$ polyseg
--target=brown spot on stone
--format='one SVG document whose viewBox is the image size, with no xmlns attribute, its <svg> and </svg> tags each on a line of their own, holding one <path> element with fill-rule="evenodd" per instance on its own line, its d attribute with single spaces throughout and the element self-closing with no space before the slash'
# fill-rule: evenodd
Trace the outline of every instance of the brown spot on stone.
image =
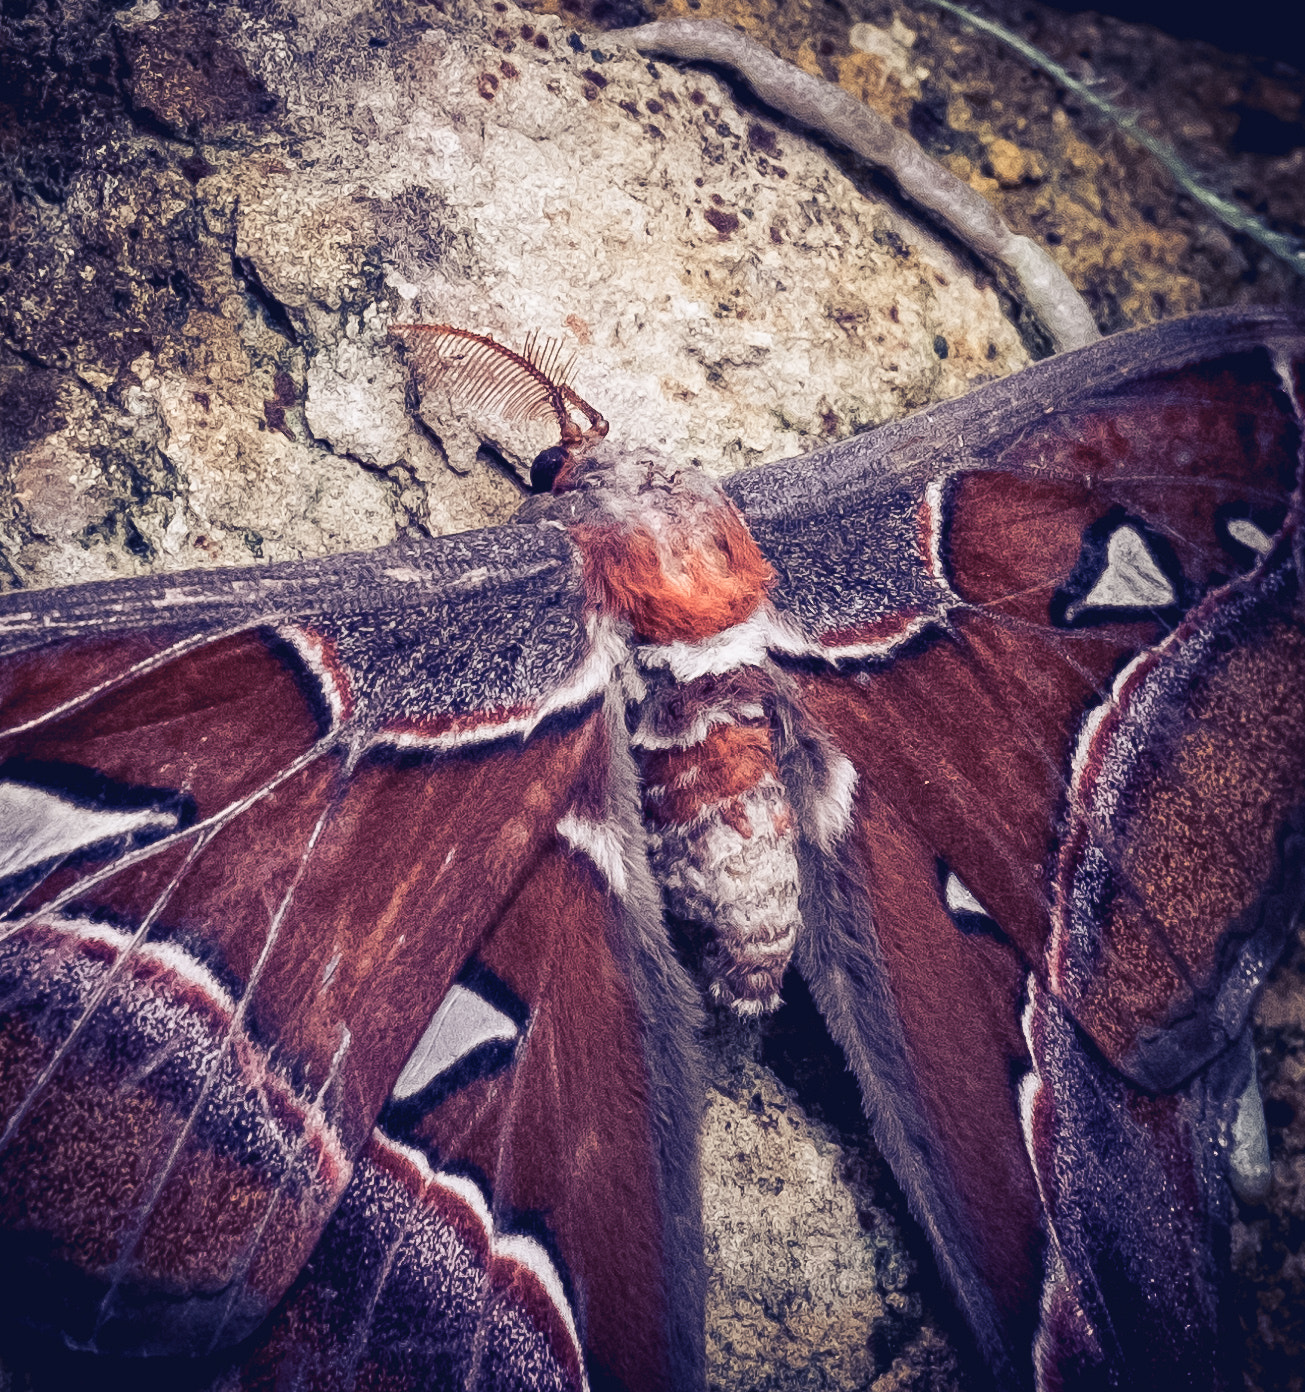
<svg viewBox="0 0 1305 1392">
<path fill-rule="evenodd" d="M 582 90 L 582 94 L 587 101 L 593 101 L 597 99 L 598 95 L 598 89 L 591 84 L 586 83 Z"/>
<path fill-rule="evenodd" d="M 285 418 L 285 408 L 281 403 L 268 398 L 264 403 L 264 422 L 267 428 L 274 430 L 293 440 L 295 437 Z"/>
<path fill-rule="evenodd" d="M 772 242 L 777 245 L 783 245 L 783 237 L 782 232 L 778 225 L 772 224 L 769 230 L 769 235 Z"/>
<path fill-rule="evenodd" d="M 174 13 L 154 23 L 122 31 L 119 39 L 129 70 L 124 83 L 133 105 L 179 136 L 200 128 L 236 121 L 255 122 L 273 110 L 277 103 L 260 80 L 249 71 L 240 55 L 225 43 L 217 27 L 206 18 Z"/>
<path fill-rule="evenodd" d="M 193 399 L 198 403 L 205 412 L 209 411 L 211 403 L 210 397 L 208 393 L 199 391 L 192 392 Z"/>
<path fill-rule="evenodd" d="M 498 88 L 499 84 L 497 77 L 489 73 L 481 73 L 477 80 L 477 88 L 480 96 L 486 100 L 492 101 Z"/>
<path fill-rule="evenodd" d="M 563 322 L 575 337 L 578 343 L 585 346 L 589 345 L 592 341 L 590 328 L 586 321 L 576 314 L 572 313 L 567 315 Z"/>
<path fill-rule="evenodd" d="M 535 36 L 535 32 L 532 26 L 525 24 L 520 27 L 519 33 L 522 40 L 532 40 Z"/>
<path fill-rule="evenodd" d="M 608 80 L 601 74 L 591 69 L 583 71 L 581 75 L 587 82 L 600 89 L 605 88 L 608 84 Z"/>
<path fill-rule="evenodd" d="M 740 219 L 736 214 L 715 208 L 709 208 L 704 211 L 704 217 L 716 230 L 721 240 L 727 240 L 740 227 Z"/>
<path fill-rule="evenodd" d="M 268 428 L 275 430 L 292 440 L 296 437 L 286 420 L 286 409 L 296 403 L 297 393 L 295 383 L 288 373 L 279 370 L 274 377 L 274 396 L 264 402 L 264 420 Z"/>
<path fill-rule="evenodd" d="M 547 37 L 542 33 L 535 36 L 533 43 L 539 50 L 547 51 L 550 46 Z"/>
<path fill-rule="evenodd" d="M 859 330 L 866 320 L 867 316 L 866 312 L 859 308 L 835 306 L 829 310 L 829 317 L 850 335 Z"/>
<path fill-rule="evenodd" d="M 775 158 L 779 158 L 782 154 L 773 130 L 756 122 L 751 122 L 747 129 L 747 136 L 750 147 L 755 150 L 763 152 Z"/>
<path fill-rule="evenodd" d="M 510 62 L 506 60 L 500 63 L 500 71 L 506 79 L 514 79 L 518 78 L 520 74 L 517 68 Z"/>
<path fill-rule="evenodd" d="M 181 168 L 184 175 L 192 185 L 197 185 L 199 181 L 214 174 L 217 170 L 200 156 L 193 156 L 182 161 Z"/>
<path fill-rule="evenodd" d="M 628 100 L 622 100 L 617 104 L 631 116 L 639 117 L 641 113 L 636 103 Z"/>
<path fill-rule="evenodd" d="M 59 374 L 55 371 L 31 367 L 0 370 L 0 449 L 7 453 L 16 453 L 29 443 L 63 429 L 68 420 L 59 408 Z"/>
<path fill-rule="evenodd" d="M 699 90 L 695 89 L 690 95 L 689 99 L 695 106 L 701 106 L 705 103 L 706 99 L 703 93 Z"/>
<path fill-rule="evenodd" d="M 663 104 L 655 99 L 649 99 L 646 103 L 647 109 L 650 114 L 657 115 L 661 114 L 664 109 Z"/>
</svg>

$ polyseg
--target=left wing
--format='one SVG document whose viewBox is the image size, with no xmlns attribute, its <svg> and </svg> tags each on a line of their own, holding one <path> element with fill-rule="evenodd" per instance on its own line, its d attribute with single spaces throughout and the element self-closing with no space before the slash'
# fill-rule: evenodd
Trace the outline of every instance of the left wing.
<svg viewBox="0 0 1305 1392">
<path fill-rule="evenodd" d="M 861 1083 L 869 1116 L 1001 1385 L 1216 1385 L 1226 1357 L 1219 1301 L 1228 1168 L 1245 1189 L 1264 1182 L 1264 1165 L 1230 1143 L 1239 1107 L 1254 1108 L 1245 1031 L 1248 1009 L 1305 893 L 1298 847 L 1305 810 L 1305 625 L 1299 591 L 1303 328 L 1272 314 L 1217 314 L 1119 336 L 826 452 L 728 482 L 778 581 L 779 659 L 791 672 L 795 724 L 829 740 L 857 771 L 854 827 L 841 864 L 807 839 L 799 964 Z M 790 745 L 786 777 L 801 821 L 820 784 L 820 760 L 800 739 Z"/>
<path fill-rule="evenodd" d="M 701 1374 L 701 1286 L 695 1161 L 698 1096 L 690 1053 L 693 999 L 666 945 L 646 863 L 628 755 L 614 737 L 607 688 L 619 643 L 586 616 L 574 552 L 557 530 L 520 527 L 307 564 L 130 581 L 0 599 L 0 886 L 5 916 L 0 943 L 0 1239 L 25 1320 L 99 1353 L 206 1356 L 256 1335 L 256 1351 L 238 1375 L 243 1386 L 581 1386 L 613 1377 L 629 1388 L 691 1386 Z"/>
</svg>

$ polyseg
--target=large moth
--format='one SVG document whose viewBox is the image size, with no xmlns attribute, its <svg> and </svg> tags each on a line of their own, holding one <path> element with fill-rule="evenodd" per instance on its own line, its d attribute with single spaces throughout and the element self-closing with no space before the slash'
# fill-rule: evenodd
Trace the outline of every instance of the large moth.
<svg viewBox="0 0 1305 1392">
<path fill-rule="evenodd" d="M 553 413 L 561 439 L 535 463 L 540 495 L 516 525 L 317 561 L 98 584 L 2 598 L 0 1220 L 14 1316 L 79 1350 L 200 1360 L 218 1388 L 692 1388 L 703 1383 L 695 1032 L 700 996 L 668 942 L 665 907 L 714 931 L 709 989 L 744 1014 L 773 1006 L 787 970 L 800 971 L 858 1080 L 873 1131 L 930 1239 L 992 1377 L 1001 1387 L 1216 1386 L 1230 1375 L 1222 1305 L 1231 1192 L 1260 1193 L 1267 1177 L 1246 1016 L 1302 902 L 1301 808 L 1305 801 L 1305 621 L 1299 592 L 1305 327 L 1272 313 L 1220 313 L 1121 335 L 818 453 L 718 483 L 619 441 L 541 357 L 455 332 L 408 335 L 419 361 L 518 414 Z"/>
</svg>

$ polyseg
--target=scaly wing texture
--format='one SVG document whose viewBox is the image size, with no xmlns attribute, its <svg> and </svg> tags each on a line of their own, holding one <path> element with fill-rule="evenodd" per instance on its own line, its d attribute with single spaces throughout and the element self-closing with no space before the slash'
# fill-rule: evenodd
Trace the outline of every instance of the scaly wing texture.
<svg viewBox="0 0 1305 1392">
<path fill-rule="evenodd" d="M 208 1356 L 252 1337 L 257 1351 L 230 1375 L 246 1387 L 580 1387 L 612 1377 L 629 1388 L 687 1385 L 701 1374 L 690 996 L 666 947 L 643 856 L 632 774 L 603 702 L 615 647 L 584 615 L 573 554 L 560 534 L 523 528 L 305 565 L 121 583 L 4 600 L 0 766 L 3 1021 L 0 1025 L 0 1226 L 25 1317 L 77 1346 L 107 1353 Z"/>
<path fill-rule="evenodd" d="M 1241 1039 L 1250 1002 L 1302 902 L 1301 828 L 1305 789 L 1305 625 L 1299 593 L 1303 328 L 1272 316 L 1221 314 L 1124 335 L 830 451 L 729 485 L 780 580 L 776 596 L 800 707 L 856 768 L 858 784 L 850 864 L 806 867 L 809 936 L 799 960 L 860 1078 L 877 1134 L 924 1222 L 989 1360 L 1004 1383 L 1031 1379 L 1030 1342 L 1040 1385 L 1216 1385 L 1221 1370 L 1218 1290 L 1231 1126 L 1248 1073 Z"/>
</svg>

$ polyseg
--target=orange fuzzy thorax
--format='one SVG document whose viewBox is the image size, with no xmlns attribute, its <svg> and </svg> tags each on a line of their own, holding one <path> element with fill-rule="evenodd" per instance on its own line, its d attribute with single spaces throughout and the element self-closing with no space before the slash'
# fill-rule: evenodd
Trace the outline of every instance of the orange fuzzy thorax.
<svg viewBox="0 0 1305 1392">
<path fill-rule="evenodd" d="M 640 519 L 625 525 L 578 524 L 570 530 L 585 560 L 586 583 L 594 604 L 600 611 L 627 617 L 640 637 L 653 643 L 692 642 L 712 636 L 748 618 L 762 601 L 775 576 L 732 505 L 723 499 L 705 518 L 701 514 L 682 524 L 673 519 L 660 539 Z"/>
</svg>

